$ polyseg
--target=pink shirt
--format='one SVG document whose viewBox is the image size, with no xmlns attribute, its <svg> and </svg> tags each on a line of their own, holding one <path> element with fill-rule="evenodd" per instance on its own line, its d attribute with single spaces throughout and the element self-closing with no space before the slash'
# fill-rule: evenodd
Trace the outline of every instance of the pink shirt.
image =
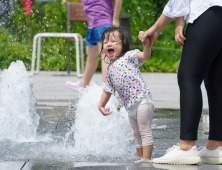
<svg viewBox="0 0 222 170">
<path fill-rule="evenodd" d="M 112 0 L 82 0 L 82 4 L 83 4 L 84 11 L 86 15 L 88 23 L 88 29 L 92 29 L 93 28 L 101 25 L 108 24 L 112 25 L 112 21 L 114 9 L 113 2 Z"/>
<path fill-rule="evenodd" d="M 136 49 L 137 50 L 128 51 L 124 56 L 120 57 L 111 65 L 107 68 L 106 83 L 104 91 L 115 94 L 116 90 L 117 91 L 123 102 L 126 109 L 128 109 L 143 98 L 144 98 L 146 94 L 150 93 L 149 88 L 141 75 L 139 68 L 144 62 L 139 62 L 137 56 L 136 58 L 136 53 L 140 52 L 140 51 Z"/>
</svg>

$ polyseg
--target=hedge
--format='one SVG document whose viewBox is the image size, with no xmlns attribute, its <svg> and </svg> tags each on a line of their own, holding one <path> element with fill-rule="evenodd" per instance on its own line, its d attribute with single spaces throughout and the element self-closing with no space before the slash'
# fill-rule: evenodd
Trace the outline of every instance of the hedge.
<svg viewBox="0 0 222 170">
<path fill-rule="evenodd" d="M 5 23 L 3 23 L 0 29 L 1 36 L 0 39 L 0 69 L 8 68 L 10 63 L 19 59 L 25 63 L 27 70 L 30 70 L 31 65 L 32 45 L 34 35 L 41 32 L 56 32 L 65 33 L 67 30 L 66 26 L 67 22 L 67 3 L 61 3 L 61 0 L 55 0 L 44 5 L 37 1 L 32 7 L 32 14 L 24 14 L 24 5 L 21 0 L 10 13 L 9 20 Z M 145 64 L 139 68 L 143 72 L 177 72 L 181 53 L 181 47 L 176 44 L 174 37 L 175 21 L 172 21 L 164 30 L 155 42 L 152 51 L 152 57 L 144 63 Z M 134 48 L 143 49 L 142 43 L 138 39 L 138 32 L 141 30 L 146 30 L 153 25 L 161 14 L 163 7 L 167 2 L 167 0 L 131 0 L 131 4 L 128 0 L 123 0 L 123 3 L 121 13 L 130 13 L 131 34 L 134 44 Z M 66 38 L 43 38 L 42 42 L 41 59 L 41 70 L 48 70 L 65 71 L 67 68 L 67 42 Z M 88 27 L 87 22 L 72 22 L 71 32 L 77 32 L 84 36 L 85 36 Z M 75 72 L 76 68 L 74 44 L 72 42 L 71 53 L 71 70 Z M 101 71 L 101 64 L 99 63 L 97 71 Z"/>
</svg>

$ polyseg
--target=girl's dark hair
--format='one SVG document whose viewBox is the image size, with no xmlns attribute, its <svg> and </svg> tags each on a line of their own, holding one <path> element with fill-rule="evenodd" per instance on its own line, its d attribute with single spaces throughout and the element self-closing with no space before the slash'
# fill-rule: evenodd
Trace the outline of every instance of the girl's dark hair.
<svg viewBox="0 0 222 170">
<path fill-rule="evenodd" d="M 119 58 L 121 56 L 125 55 L 124 54 L 132 49 L 133 43 L 130 35 L 126 29 L 124 28 L 120 28 L 108 27 L 108 29 L 107 27 L 103 33 L 101 40 L 102 44 L 100 55 L 101 59 L 104 60 L 105 63 L 110 64 L 111 62 L 109 58 L 105 55 L 104 54 L 104 59 L 101 58 L 103 57 L 101 57 L 103 53 L 106 54 L 103 51 L 103 43 L 106 37 L 106 34 L 109 41 L 110 34 L 113 34 L 114 37 L 114 32 L 117 31 L 120 33 L 120 38 L 122 42 L 122 50 L 120 56 L 117 57 Z"/>
</svg>

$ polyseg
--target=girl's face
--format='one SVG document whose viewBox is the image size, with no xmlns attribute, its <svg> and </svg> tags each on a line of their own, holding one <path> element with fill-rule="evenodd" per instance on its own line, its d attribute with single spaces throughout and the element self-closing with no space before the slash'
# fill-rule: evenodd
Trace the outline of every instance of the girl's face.
<svg viewBox="0 0 222 170">
<path fill-rule="evenodd" d="M 103 49 L 107 57 L 108 56 L 110 59 L 112 64 L 118 57 L 119 57 L 122 51 L 122 42 L 120 38 L 121 37 L 119 31 L 114 31 L 116 32 L 111 32 L 109 36 L 106 33 L 105 38 L 103 44 Z"/>
</svg>

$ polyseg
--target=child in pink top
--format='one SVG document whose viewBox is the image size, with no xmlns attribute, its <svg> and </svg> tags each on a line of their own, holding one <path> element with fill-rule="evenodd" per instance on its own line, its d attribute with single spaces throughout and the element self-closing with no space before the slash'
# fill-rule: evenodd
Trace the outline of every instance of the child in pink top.
<svg viewBox="0 0 222 170">
<path fill-rule="evenodd" d="M 86 43 L 87 49 L 86 47 L 87 60 L 84 75 L 82 80 L 77 82 L 74 82 L 68 81 L 64 84 L 70 89 L 73 90 L 77 90 L 79 87 L 89 85 L 89 83 L 93 75 L 96 70 L 98 63 L 98 56 L 100 52 L 101 46 L 101 38 L 104 31 L 107 27 L 119 27 L 119 23 L 118 19 L 121 7 L 122 1 L 123 0 L 114 0 L 114 6 L 113 4 L 113 0 L 82 0 L 83 7 L 87 18 L 88 24 L 88 30 L 86 34 Z M 105 82 L 107 64 L 103 62 L 102 63 L 102 72 L 103 82 Z"/>
<path fill-rule="evenodd" d="M 109 108 L 105 108 L 108 101 L 112 94 L 118 93 L 126 109 L 129 114 L 129 118 L 131 126 L 133 130 L 135 138 L 135 144 L 137 151 L 137 156 L 142 158 L 141 160 L 135 161 L 135 163 L 144 162 L 151 162 L 151 158 L 153 146 L 153 141 L 151 129 L 151 125 L 154 109 L 154 105 L 150 90 L 143 78 L 140 72 L 139 68 L 151 55 L 151 50 L 148 49 L 150 43 L 148 37 L 144 43 L 144 49 L 142 53 L 138 50 L 130 50 L 132 41 L 130 36 L 125 29 L 117 28 L 107 28 L 104 32 L 102 39 L 102 48 L 101 53 L 104 53 L 106 61 L 110 61 L 107 69 L 106 82 L 105 86 L 99 105 L 99 109 L 105 117 L 106 116 L 112 113 Z M 140 38 L 143 36 L 144 32 L 140 32 L 139 37 Z"/>
</svg>

